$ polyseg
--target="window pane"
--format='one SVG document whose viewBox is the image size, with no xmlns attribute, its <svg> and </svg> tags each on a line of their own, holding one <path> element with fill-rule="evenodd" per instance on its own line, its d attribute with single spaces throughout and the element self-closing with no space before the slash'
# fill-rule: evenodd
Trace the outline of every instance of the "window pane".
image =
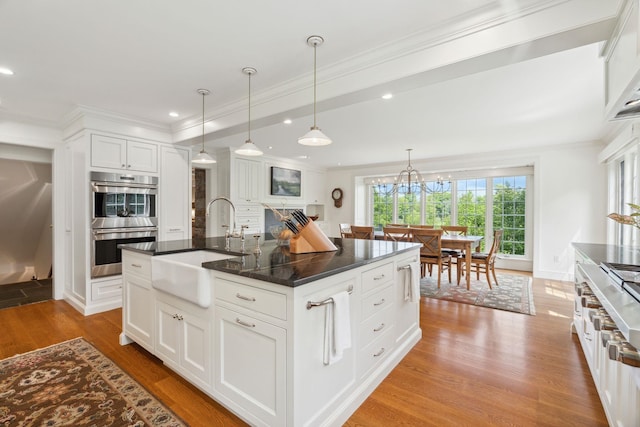
<svg viewBox="0 0 640 427">
<path fill-rule="evenodd" d="M 502 253 L 516 255 L 525 255 L 525 228 L 526 176 L 513 176 L 511 177 L 501 177 L 493 179 L 493 229 L 504 229 L 503 238 L 499 252 Z"/>
<path fill-rule="evenodd" d="M 457 195 L 458 225 L 464 225 L 468 226 L 468 235 L 474 235 L 483 236 L 485 232 L 486 194 L 486 179 L 467 179 L 457 181 Z M 484 250 L 485 240 L 484 238 L 481 243 L 481 250 Z"/>
<path fill-rule="evenodd" d="M 398 194 L 398 214 L 397 223 L 406 224 L 419 224 L 421 220 L 421 194 L 418 192 L 408 193 Z"/>
<path fill-rule="evenodd" d="M 379 186 L 370 186 L 373 196 L 373 224 L 375 230 L 382 230 L 382 227 L 389 223 L 393 223 L 393 194 L 391 193 L 393 185 L 389 184 Z"/>
</svg>

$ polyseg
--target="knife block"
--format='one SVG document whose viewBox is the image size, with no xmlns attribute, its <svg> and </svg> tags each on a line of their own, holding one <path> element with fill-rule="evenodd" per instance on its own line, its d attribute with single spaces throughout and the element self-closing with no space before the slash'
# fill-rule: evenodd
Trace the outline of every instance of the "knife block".
<svg viewBox="0 0 640 427">
<path fill-rule="evenodd" d="M 322 252 L 335 251 L 338 249 L 314 222 L 310 221 L 294 236 L 291 238 L 289 246 L 290 248 L 290 253 L 305 253 Z"/>
</svg>

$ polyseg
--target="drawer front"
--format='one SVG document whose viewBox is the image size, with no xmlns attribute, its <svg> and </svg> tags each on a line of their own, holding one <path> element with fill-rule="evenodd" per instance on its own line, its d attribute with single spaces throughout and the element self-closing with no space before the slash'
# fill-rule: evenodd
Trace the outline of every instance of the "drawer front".
<svg viewBox="0 0 640 427">
<path fill-rule="evenodd" d="M 286 307 L 287 299 L 286 295 L 222 279 L 216 278 L 215 283 L 215 292 L 216 298 L 248 309 L 274 317 L 279 319 L 286 320 Z"/>
<path fill-rule="evenodd" d="M 362 300 L 362 320 L 364 320 L 388 307 L 392 306 L 394 298 L 393 286 L 389 285 Z"/>
<path fill-rule="evenodd" d="M 379 337 L 361 350 L 359 356 L 360 377 L 365 376 L 392 352 L 394 343 L 393 326 L 392 326 Z"/>
<path fill-rule="evenodd" d="M 239 203 L 236 207 L 236 216 L 240 217 L 241 216 L 251 216 L 258 217 L 261 213 L 261 206 L 254 204 L 248 204 L 244 205 Z"/>
<path fill-rule="evenodd" d="M 362 273 L 362 283 L 363 295 L 373 290 L 386 284 L 393 279 L 393 261 Z"/>
<path fill-rule="evenodd" d="M 123 263 L 122 267 L 125 274 L 135 274 L 147 278 L 151 279 L 151 256 L 145 255 L 141 255 L 127 251 L 128 253 L 123 258 Z"/>
<path fill-rule="evenodd" d="M 254 229 L 259 228 L 260 224 L 259 219 L 258 217 L 240 217 L 240 216 L 236 218 L 236 226 L 239 227 L 244 225 L 249 227 L 250 229 Z"/>
<path fill-rule="evenodd" d="M 363 322 L 360 327 L 360 339 L 363 346 L 367 346 L 381 336 L 394 325 L 394 312 L 390 304 Z"/>
<path fill-rule="evenodd" d="M 110 282 L 93 282 L 91 286 L 91 300 L 96 301 L 114 299 L 122 299 L 122 282 Z"/>
</svg>

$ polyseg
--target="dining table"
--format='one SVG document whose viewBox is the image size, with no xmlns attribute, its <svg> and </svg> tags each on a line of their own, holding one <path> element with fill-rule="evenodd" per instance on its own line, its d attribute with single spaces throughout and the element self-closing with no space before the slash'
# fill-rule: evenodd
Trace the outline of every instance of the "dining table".
<svg viewBox="0 0 640 427">
<path fill-rule="evenodd" d="M 441 242 L 442 242 L 442 248 L 458 250 L 464 250 L 466 280 L 467 290 L 470 290 L 472 251 L 480 252 L 480 243 L 484 236 L 452 234 L 446 235 L 443 234 Z M 384 235 L 382 231 L 375 230 L 374 235 L 375 239 L 380 240 L 384 240 Z"/>
<path fill-rule="evenodd" d="M 442 235 L 442 247 L 448 249 L 456 249 L 464 251 L 466 280 L 467 290 L 470 290 L 471 272 L 472 251 L 480 252 L 480 243 L 484 236 L 464 235 Z"/>
</svg>

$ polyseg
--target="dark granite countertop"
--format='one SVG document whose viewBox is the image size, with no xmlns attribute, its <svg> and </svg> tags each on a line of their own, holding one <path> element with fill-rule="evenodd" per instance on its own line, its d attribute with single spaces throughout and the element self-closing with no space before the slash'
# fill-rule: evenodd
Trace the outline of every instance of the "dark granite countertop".
<svg viewBox="0 0 640 427">
<path fill-rule="evenodd" d="M 601 244 L 581 243 L 572 243 L 573 247 L 598 265 L 603 262 L 625 264 L 636 265 L 640 265 L 640 247 Z"/>
<path fill-rule="evenodd" d="M 215 270 L 291 287 L 295 287 L 390 257 L 410 250 L 420 244 L 372 240 L 329 238 L 338 247 L 338 251 L 301 254 L 290 254 L 288 246 L 278 246 L 275 240 L 264 241 L 264 234 L 260 240 L 261 253 L 257 256 L 252 253 L 256 243 L 253 238 L 246 238 L 244 254 L 240 250 L 240 242 L 236 239 L 232 239 L 230 251 L 225 251 L 224 237 L 214 237 L 203 239 L 182 240 L 120 245 L 121 248 L 154 256 L 198 250 L 204 250 L 233 255 L 233 258 L 202 263 L 203 267 Z"/>
</svg>

